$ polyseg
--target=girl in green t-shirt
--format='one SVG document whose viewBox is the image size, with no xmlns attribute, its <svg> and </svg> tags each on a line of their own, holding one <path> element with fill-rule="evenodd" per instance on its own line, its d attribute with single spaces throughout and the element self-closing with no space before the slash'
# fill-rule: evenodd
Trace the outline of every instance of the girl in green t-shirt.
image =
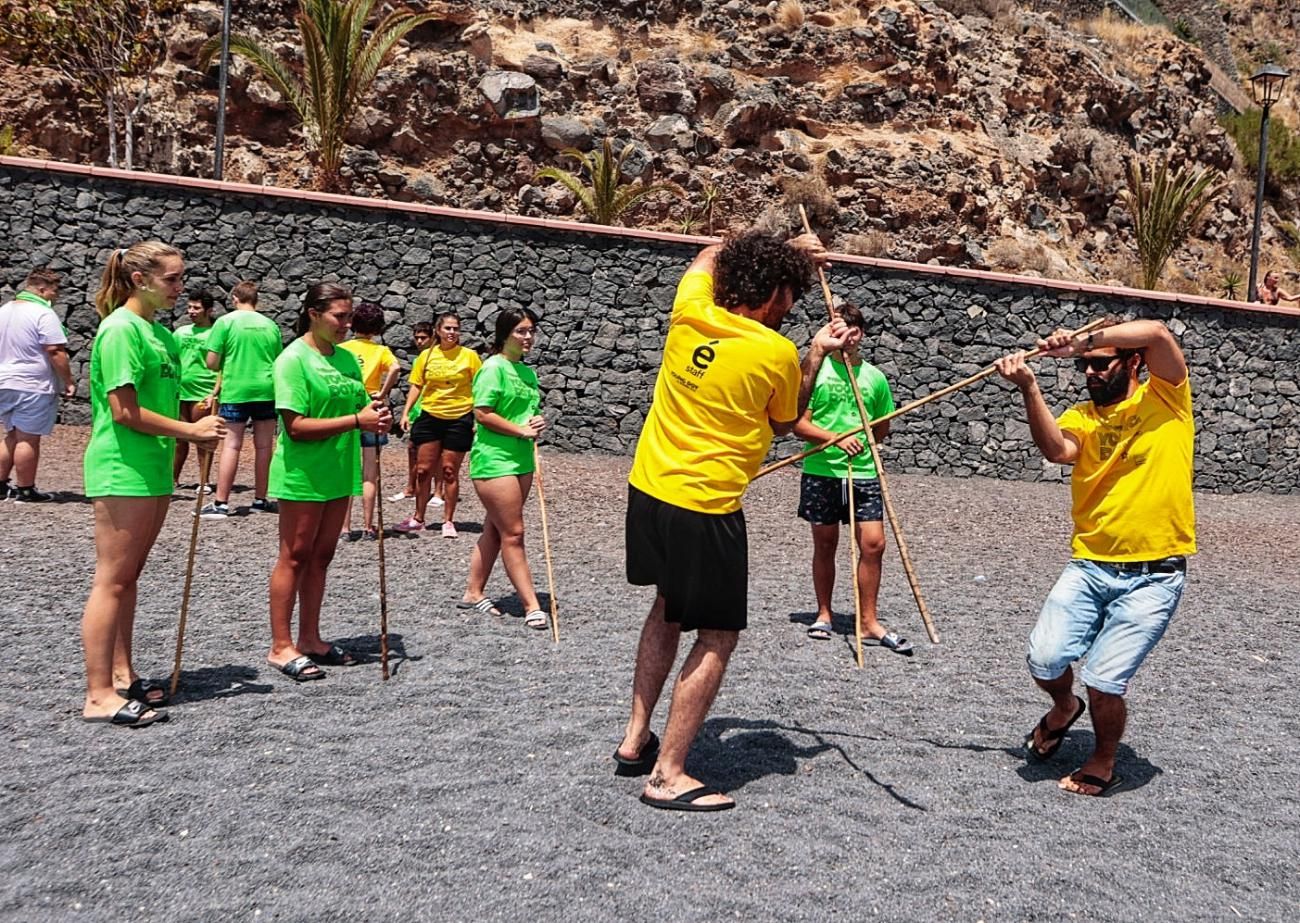
<svg viewBox="0 0 1300 923">
<path fill-rule="evenodd" d="M 354 312 L 350 290 L 333 283 L 319 283 L 307 290 L 298 324 L 299 338 L 286 347 L 274 363 L 275 406 L 282 422 L 277 448 L 270 467 L 270 490 L 279 500 L 280 554 L 270 577 L 269 602 L 272 639 L 267 661 L 298 682 L 321 679 L 327 674 L 317 664 L 348 666 L 359 662 L 350 652 L 321 638 L 319 621 L 326 576 L 352 496 L 361 495 L 360 431 L 384 435 L 391 428 L 392 416 L 385 403 L 370 398 L 363 384 L 360 364 L 352 353 L 338 346 L 346 339 Z M 295 600 L 299 607 L 299 626 L 296 644 L 291 633 Z"/>
<path fill-rule="evenodd" d="M 535 445 L 547 422 L 538 414 L 540 395 L 536 374 L 522 361 L 533 346 L 538 317 L 531 309 L 505 309 L 496 318 L 493 351 L 473 380 L 474 415 L 479 429 L 470 454 L 470 475 L 487 517 L 471 556 L 468 583 L 461 607 L 493 615 L 501 614 L 485 594 L 486 582 L 500 553 L 506 572 L 525 608 L 525 625 L 540 630 L 548 627 L 548 616 L 539 605 L 524 547 L 523 506 L 532 485 L 535 462 Z"/>
<path fill-rule="evenodd" d="M 225 422 L 211 416 L 196 422 L 178 420 L 178 353 L 172 333 L 153 319 L 158 309 L 171 307 L 183 290 L 184 265 L 179 251 L 165 243 L 150 241 L 111 252 L 95 301 L 101 322 L 92 347 L 90 369 L 92 428 L 84 459 L 85 491 L 94 503 L 96 569 L 81 625 L 88 687 L 82 713 L 85 721 L 139 727 L 166 720 L 166 686 L 140 678 L 130 663 L 138 578 L 166 516 L 172 492 L 172 465 L 176 439 L 185 439 L 213 449 L 225 433 Z"/>
</svg>

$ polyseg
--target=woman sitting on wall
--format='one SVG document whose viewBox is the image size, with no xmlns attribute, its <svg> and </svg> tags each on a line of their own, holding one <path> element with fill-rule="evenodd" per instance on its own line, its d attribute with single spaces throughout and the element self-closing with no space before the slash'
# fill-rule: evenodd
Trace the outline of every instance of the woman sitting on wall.
<svg viewBox="0 0 1300 923">
<path fill-rule="evenodd" d="M 496 320 L 493 351 L 473 381 L 474 416 L 481 427 L 470 455 L 470 475 L 486 515 L 483 531 L 471 555 L 468 583 L 461 607 L 474 609 L 483 614 L 501 615 L 484 590 L 498 554 L 525 610 L 524 624 L 540 631 L 548 626 L 548 615 L 540 608 L 525 551 L 523 507 L 532 484 L 535 465 L 534 443 L 545 429 L 545 419 L 538 414 L 540 395 L 536 373 L 522 361 L 533 347 L 538 320 L 533 310 L 512 308 L 501 311 Z"/>
</svg>

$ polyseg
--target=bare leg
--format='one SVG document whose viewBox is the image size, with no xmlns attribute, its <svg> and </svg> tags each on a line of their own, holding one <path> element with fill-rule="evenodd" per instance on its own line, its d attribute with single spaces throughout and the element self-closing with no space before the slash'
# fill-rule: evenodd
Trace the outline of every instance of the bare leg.
<svg viewBox="0 0 1300 923">
<path fill-rule="evenodd" d="M 115 688 L 127 688 L 138 676 L 132 665 L 133 632 L 138 596 L 138 580 L 144 568 L 145 560 L 141 557 L 133 578 L 121 598 L 121 607 L 113 657 L 113 679 Z M 151 529 L 140 538 L 145 549 L 151 549 L 156 540 L 165 519 L 170 501 L 169 497 L 154 498 L 154 519 Z"/>
<path fill-rule="evenodd" d="M 282 501 L 278 519 L 280 542 L 279 556 L 271 574 L 269 588 L 270 627 L 272 636 L 268 662 L 276 666 L 281 666 L 305 653 L 294 647 L 292 635 L 292 615 L 301 582 L 314 548 L 325 504 L 295 501 Z"/>
<path fill-rule="evenodd" d="M 453 522 L 459 496 L 459 473 L 465 453 L 443 450 L 441 458 L 441 465 L 443 492 L 444 503 L 444 522 Z"/>
<path fill-rule="evenodd" d="M 1046 716 L 1048 732 L 1053 731 L 1065 726 L 1075 714 L 1078 706 L 1073 690 L 1073 668 L 1068 668 L 1061 676 L 1053 680 L 1043 680 L 1035 678 L 1035 683 L 1052 697 L 1053 706 Z M 1037 750 L 1043 749 L 1044 743 L 1036 727 L 1033 737 L 1033 747 Z"/>
<path fill-rule="evenodd" d="M 82 620 L 82 636 L 87 678 L 87 690 L 82 716 L 95 717 L 112 715 L 127 703 L 117 694 L 114 679 L 114 660 L 128 607 L 133 607 L 136 595 L 136 584 L 167 508 L 167 498 L 106 497 L 94 499 L 96 553 L 96 571 Z"/>
<path fill-rule="evenodd" d="M 269 481 L 269 469 L 273 454 L 276 435 L 276 420 L 273 418 L 268 420 L 257 420 L 252 423 L 255 455 L 255 486 L 254 494 L 255 498 L 266 499 Z"/>
<path fill-rule="evenodd" d="M 1122 696 L 1101 692 L 1088 686 L 1087 690 L 1095 735 L 1094 752 L 1076 772 L 1107 780 L 1112 778 L 1118 746 L 1126 725 L 1126 702 Z M 1060 780 L 1060 787 L 1068 791 L 1093 796 L 1100 791 L 1098 787 L 1079 782 L 1067 776 Z"/>
<path fill-rule="evenodd" d="M 426 512 L 431 494 L 437 459 L 441 452 L 441 441 L 423 443 L 418 447 L 415 490 L 415 505 L 414 518 L 420 522 L 426 522 Z"/>
<path fill-rule="evenodd" d="M 838 524 L 811 525 L 813 544 L 813 558 L 812 562 L 813 584 L 817 605 L 816 622 L 829 626 L 833 618 L 832 598 L 836 572 L 836 554 L 838 545 L 840 528 Z"/>
<path fill-rule="evenodd" d="M 173 467 L 173 484 L 179 484 L 180 476 L 189 455 L 190 443 L 185 440 L 177 439 Z M 197 402 L 191 401 L 180 401 L 179 420 L 188 421 L 193 419 L 194 408 Z"/>
<path fill-rule="evenodd" d="M 408 442 L 408 478 L 406 487 L 404 493 L 408 496 L 414 496 L 416 488 L 417 447 L 414 443 Z"/>
<path fill-rule="evenodd" d="M 472 551 L 466 590 L 464 597 L 465 602 L 476 602 L 486 597 L 486 583 L 496 562 L 500 549 L 500 534 L 491 520 L 487 518 L 483 525 L 483 530 Z M 479 482 L 475 481 L 476 488 Z"/>
<path fill-rule="evenodd" d="M 377 497 L 378 458 L 377 447 L 366 447 L 362 449 L 363 459 L 363 514 L 364 528 L 369 531 L 373 531 L 375 527 L 375 509 Z M 343 521 L 350 525 L 350 515 L 352 500 L 350 496 L 347 500 L 347 513 Z"/>
<path fill-rule="evenodd" d="M 327 570 L 337 547 L 334 538 L 340 529 L 346 504 L 345 497 L 317 504 L 322 507 L 320 519 L 298 587 L 299 628 L 296 649 L 306 654 L 322 654 L 328 652 L 331 646 L 320 637 L 320 615 L 326 583 Z"/>
<path fill-rule="evenodd" d="M 863 616 L 863 631 L 872 638 L 879 639 L 887 633 L 887 629 L 878 621 L 878 594 L 880 585 L 885 542 L 884 524 L 880 521 L 858 523 L 856 529 L 860 555 L 858 570 L 858 580 Z"/>
<path fill-rule="evenodd" d="M 687 657 L 677 680 L 657 762 L 643 792 L 648 797 L 667 800 L 700 786 L 701 782 L 685 773 L 684 764 L 691 745 L 698 733 L 720 687 L 728 661 L 738 641 L 739 632 L 700 629 L 695 643 Z M 729 804 L 734 800 L 720 794 L 697 799 L 698 805 Z"/>
<path fill-rule="evenodd" d="M 40 436 L 13 429 L 6 438 L 6 442 L 13 437 L 12 452 L 13 482 L 15 487 L 34 487 L 40 452 Z"/>
<path fill-rule="evenodd" d="M 0 445 L 0 480 L 9 480 L 13 466 L 13 454 L 17 437 L 17 430 L 9 429 Z"/>
<path fill-rule="evenodd" d="M 681 632 L 679 624 L 665 622 L 664 616 L 665 600 L 657 595 L 643 626 L 638 646 L 633 682 L 632 708 L 623 739 L 618 749 L 620 754 L 630 759 L 635 758 L 649 739 L 650 731 L 650 720 L 676 656 Z"/>
<path fill-rule="evenodd" d="M 475 480 L 475 485 L 489 520 L 494 527 L 498 536 L 500 554 L 505 570 L 527 613 L 540 609 L 525 551 L 524 536 L 523 505 L 531 487 L 533 474 Z"/>
<path fill-rule="evenodd" d="M 223 442 L 218 469 L 218 474 L 214 500 L 221 503 L 227 503 L 237 474 L 246 424 L 227 422 L 227 435 Z"/>
</svg>

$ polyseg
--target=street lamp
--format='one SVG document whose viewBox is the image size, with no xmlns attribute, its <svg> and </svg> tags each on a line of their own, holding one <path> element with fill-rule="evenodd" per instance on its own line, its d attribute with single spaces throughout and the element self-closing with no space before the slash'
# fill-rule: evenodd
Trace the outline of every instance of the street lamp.
<svg viewBox="0 0 1300 923">
<path fill-rule="evenodd" d="M 1250 79 L 1255 102 L 1262 110 L 1259 140 L 1258 173 L 1249 275 L 1247 290 L 1247 300 L 1258 300 L 1257 280 L 1261 222 L 1267 162 L 1267 148 L 1269 115 L 1270 107 L 1280 99 L 1283 86 L 1290 73 L 1286 70 L 1270 62 L 1261 67 Z"/>
</svg>

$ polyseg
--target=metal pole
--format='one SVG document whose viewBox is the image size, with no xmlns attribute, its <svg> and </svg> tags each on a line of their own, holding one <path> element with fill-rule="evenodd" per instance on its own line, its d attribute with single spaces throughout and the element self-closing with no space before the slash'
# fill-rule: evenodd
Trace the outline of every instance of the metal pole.
<svg viewBox="0 0 1300 923">
<path fill-rule="evenodd" d="M 222 43 L 219 76 L 218 103 L 214 163 L 214 178 L 219 181 L 223 179 L 226 99 L 228 72 L 231 8 L 231 0 L 224 0 L 223 7 L 222 34 Z"/>
<path fill-rule="evenodd" d="M 1258 301 L 1257 279 L 1263 202 L 1267 164 L 1267 150 L 1269 115 L 1270 106 L 1266 104 L 1262 108 L 1259 142 L 1258 172 L 1249 274 L 1247 292 L 1247 301 Z"/>
</svg>

